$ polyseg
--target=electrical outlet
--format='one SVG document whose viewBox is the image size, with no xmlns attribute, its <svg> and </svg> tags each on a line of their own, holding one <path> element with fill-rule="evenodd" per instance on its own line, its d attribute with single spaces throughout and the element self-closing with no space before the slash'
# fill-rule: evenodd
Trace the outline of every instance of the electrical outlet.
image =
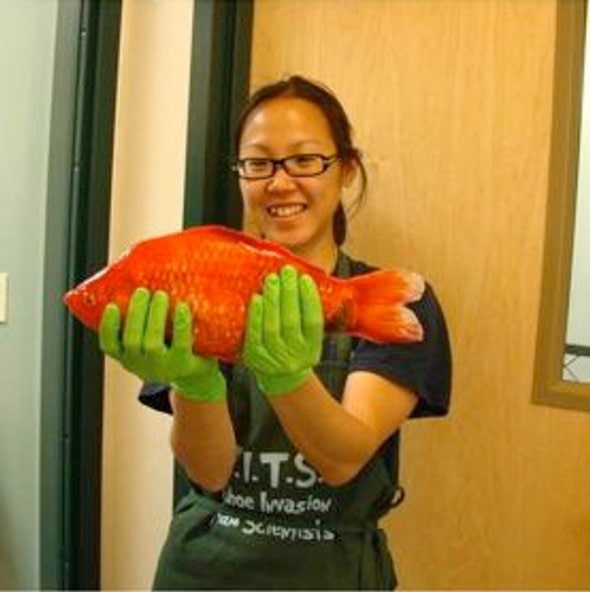
<svg viewBox="0 0 590 592">
<path fill-rule="evenodd" d="M 0 323 L 6 323 L 8 314 L 8 274 L 4 272 L 0 274 Z"/>
</svg>

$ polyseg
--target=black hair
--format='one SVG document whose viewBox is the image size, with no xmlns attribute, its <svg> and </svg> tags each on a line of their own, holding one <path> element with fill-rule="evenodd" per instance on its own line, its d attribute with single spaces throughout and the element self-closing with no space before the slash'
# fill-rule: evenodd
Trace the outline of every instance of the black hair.
<svg viewBox="0 0 590 592">
<path fill-rule="evenodd" d="M 367 173 L 362 161 L 361 152 L 354 146 L 352 141 L 353 131 L 347 115 L 342 105 L 333 92 L 324 85 L 301 76 L 295 75 L 259 88 L 249 99 L 238 120 L 234 141 L 235 154 L 238 155 L 241 138 L 245 124 L 251 113 L 263 103 L 281 97 L 291 97 L 303 99 L 316 105 L 322 112 L 326 118 L 339 156 L 342 161 L 349 164 L 354 163 L 361 176 L 361 182 L 359 192 L 354 203 L 357 207 L 365 200 L 367 187 Z M 342 203 L 340 202 L 333 218 L 333 230 L 336 243 L 340 246 L 346 240 L 347 226 L 347 218 Z"/>
</svg>

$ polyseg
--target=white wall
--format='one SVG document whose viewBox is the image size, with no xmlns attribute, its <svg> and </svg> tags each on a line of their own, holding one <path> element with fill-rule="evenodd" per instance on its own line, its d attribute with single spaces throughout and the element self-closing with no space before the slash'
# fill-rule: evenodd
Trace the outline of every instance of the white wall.
<svg viewBox="0 0 590 592">
<path fill-rule="evenodd" d="M 192 0 L 168 0 L 164 1 L 126 0 L 123 4 L 121 45 L 115 138 L 110 255 L 112 259 L 137 240 L 180 229 L 182 221 L 192 22 Z M 172 458 L 168 442 L 170 419 L 140 406 L 136 399 L 140 382 L 113 363 L 107 362 L 106 369 L 103 462 L 102 589 L 149 589 L 160 549 L 171 517 L 172 503 Z"/>
<path fill-rule="evenodd" d="M 570 299 L 567 334 L 567 342 L 590 347 L 590 52 L 588 38 L 586 42 L 584 65 L 584 87 L 582 109 L 580 143 L 580 159 L 578 169 L 578 187 L 574 241 L 574 248 Z M 590 358 L 581 358 L 570 362 L 570 370 L 574 373 L 564 378 L 573 378 L 585 381 L 590 381 Z"/>
<path fill-rule="evenodd" d="M 57 16 L 57 0 L 1 0 L 0 8 L 0 271 L 9 273 L 9 322 L 0 326 L 0 511 L 0 588 L 17 589 L 39 588 L 39 572 L 40 390 L 43 260 L 52 87 Z"/>
</svg>

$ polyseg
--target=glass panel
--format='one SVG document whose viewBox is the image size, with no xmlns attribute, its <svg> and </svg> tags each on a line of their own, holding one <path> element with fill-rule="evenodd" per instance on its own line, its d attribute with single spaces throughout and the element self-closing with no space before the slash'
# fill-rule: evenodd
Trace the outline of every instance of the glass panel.
<svg viewBox="0 0 590 592">
<path fill-rule="evenodd" d="M 564 358 L 563 379 L 579 382 L 590 382 L 590 88 L 590 60 L 587 41 L 584 56 L 584 71 L 583 78 L 585 82 L 582 98 L 580 142 L 580 154 L 578 170 L 577 197 L 573 249 L 572 269 L 568 318 Z"/>
</svg>

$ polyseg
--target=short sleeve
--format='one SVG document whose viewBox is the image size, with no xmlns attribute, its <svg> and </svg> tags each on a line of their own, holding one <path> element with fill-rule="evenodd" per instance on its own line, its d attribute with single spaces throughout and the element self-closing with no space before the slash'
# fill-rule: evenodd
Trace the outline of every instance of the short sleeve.
<svg viewBox="0 0 590 592">
<path fill-rule="evenodd" d="M 169 398 L 170 386 L 166 384 L 158 383 L 144 383 L 141 388 L 138 397 L 139 402 L 154 410 L 169 414 L 173 413 Z M 225 363 L 220 363 L 220 369 L 229 385 L 232 377 L 232 365 Z"/>
<path fill-rule="evenodd" d="M 452 361 L 448 330 L 442 310 L 431 286 L 427 284 L 424 294 L 420 301 L 408 305 L 416 314 L 424 329 L 424 339 L 420 342 L 409 344 L 378 344 L 365 340 L 359 340 L 350 367 L 350 371 L 366 371 L 375 373 L 416 393 L 419 398 L 419 402 L 413 411 L 411 417 L 443 416 L 447 414 L 449 409 L 452 377 Z"/>
<path fill-rule="evenodd" d="M 169 398 L 170 386 L 166 384 L 156 383 L 144 383 L 140 390 L 138 398 L 141 403 L 152 409 L 169 414 L 172 414 L 172 409 Z"/>
</svg>

